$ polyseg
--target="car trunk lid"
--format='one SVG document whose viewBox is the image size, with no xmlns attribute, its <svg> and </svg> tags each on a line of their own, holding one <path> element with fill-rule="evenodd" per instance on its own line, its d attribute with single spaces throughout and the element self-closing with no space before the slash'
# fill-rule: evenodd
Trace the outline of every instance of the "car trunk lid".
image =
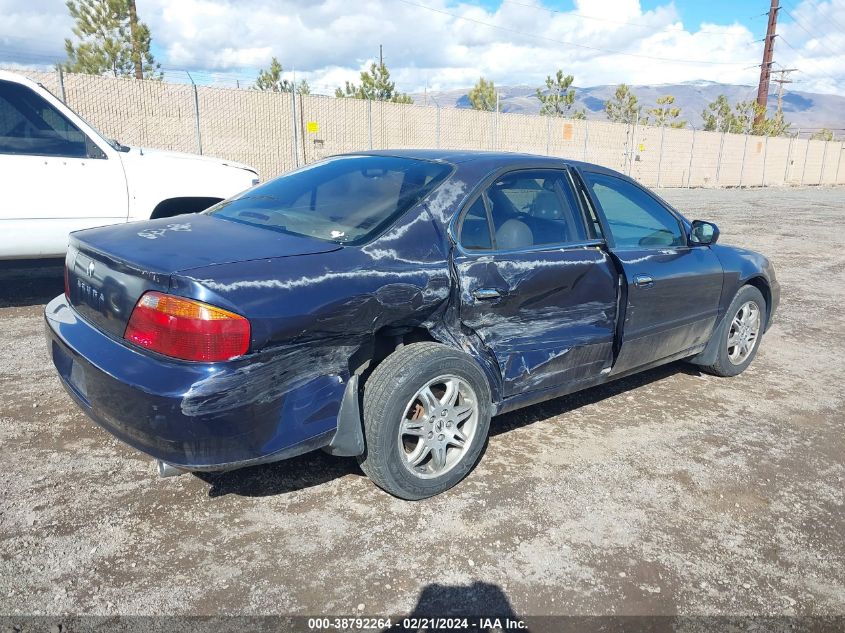
<svg viewBox="0 0 845 633">
<path fill-rule="evenodd" d="M 202 215 L 189 215 L 172 218 L 79 231 L 72 234 L 66 260 L 68 298 L 70 303 L 81 316 L 104 331 L 122 337 L 132 311 L 139 298 L 149 290 L 168 291 L 172 274 L 182 271 L 217 264 L 229 264 L 243 261 L 322 253 L 342 248 L 337 244 L 268 230 Z"/>
</svg>

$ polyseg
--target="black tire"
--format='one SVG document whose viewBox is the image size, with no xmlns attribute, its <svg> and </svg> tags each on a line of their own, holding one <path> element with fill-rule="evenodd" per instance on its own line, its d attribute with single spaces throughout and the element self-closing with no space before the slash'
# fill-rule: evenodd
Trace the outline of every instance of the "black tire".
<svg viewBox="0 0 845 633">
<path fill-rule="evenodd" d="M 402 347 L 391 354 L 375 369 L 365 384 L 363 400 L 363 416 L 366 445 L 365 454 L 358 458 L 362 470 L 382 489 L 402 499 L 417 500 L 436 495 L 454 486 L 470 472 L 478 461 L 488 436 L 491 413 L 491 397 L 486 378 L 476 363 L 467 354 L 438 343 L 422 342 Z M 454 462 L 440 475 L 419 476 L 413 473 L 401 446 L 400 425 L 407 420 L 408 405 L 426 385 L 444 375 L 455 376 L 474 392 L 477 415 L 472 414 L 474 432 L 463 449 L 443 448 L 443 454 L 450 450 L 459 450 L 454 455 Z M 429 423 L 427 414 L 420 419 Z"/>
<path fill-rule="evenodd" d="M 703 371 L 721 377 L 731 377 L 740 374 L 749 366 L 756 356 L 766 326 L 767 314 L 767 305 L 761 292 L 755 286 L 745 285 L 737 292 L 726 313 L 722 324 L 713 335 L 719 337 L 716 355 L 716 360 L 712 365 L 700 367 Z M 737 364 L 731 361 L 728 352 L 728 339 L 731 334 L 731 325 L 740 308 L 749 302 L 754 302 L 760 311 L 760 327 L 751 351 L 743 361 Z"/>
</svg>

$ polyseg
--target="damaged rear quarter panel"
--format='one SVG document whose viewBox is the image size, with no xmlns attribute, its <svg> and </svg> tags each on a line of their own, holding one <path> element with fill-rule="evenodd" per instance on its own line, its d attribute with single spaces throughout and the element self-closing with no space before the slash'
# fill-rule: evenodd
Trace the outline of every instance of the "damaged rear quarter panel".
<svg viewBox="0 0 845 633">
<path fill-rule="evenodd" d="M 227 368 L 194 383 L 184 394 L 180 408 L 185 416 L 215 416 L 249 404 L 276 409 L 278 438 L 268 441 L 276 447 L 285 443 L 281 437 L 310 438 L 333 428 L 350 372 L 350 358 L 382 328 L 416 327 L 440 323 L 452 284 L 443 232 L 437 227 L 429 206 L 424 204 L 413 209 L 377 239 L 363 246 L 350 246 L 320 254 L 263 259 L 185 270 L 171 277 L 171 292 L 199 299 L 240 313 L 249 318 L 252 328 L 251 353 L 231 362 Z M 458 185 L 430 198 L 436 209 L 448 206 L 466 190 Z"/>
</svg>

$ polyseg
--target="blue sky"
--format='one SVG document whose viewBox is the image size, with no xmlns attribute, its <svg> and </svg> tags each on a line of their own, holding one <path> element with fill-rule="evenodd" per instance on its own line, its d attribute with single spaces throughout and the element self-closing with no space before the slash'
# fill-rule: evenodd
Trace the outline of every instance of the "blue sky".
<svg viewBox="0 0 845 633">
<path fill-rule="evenodd" d="M 697 0 L 674 1 L 675 8 L 686 25 L 696 27 L 706 22 L 723 24 L 736 21 L 744 25 L 761 38 L 765 35 L 767 17 L 763 14 L 768 11 L 768 3 L 764 0 Z M 653 0 L 642 0 L 641 5 L 646 10 L 651 10 L 662 4 Z"/>
<path fill-rule="evenodd" d="M 704 23 L 726 24 L 736 22 L 745 26 L 758 38 L 763 38 L 766 32 L 769 3 L 765 0 L 675 0 L 673 3 L 684 24 L 689 27 L 697 27 Z M 575 3 L 568 0 L 546 0 L 541 3 L 551 8 L 567 11 L 577 11 Z M 499 8 L 502 4 L 501 0 L 475 0 L 472 4 L 491 9 Z M 647 11 L 668 4 L 657 0 L 641 0 L 639 5 Z M 797 3 L 781 0 L 781 6 L 787 10 L 793 9 Z M 793 22 L 789 16 L 782 12 L 778 19 L 784 23 Z"/>
</svg>

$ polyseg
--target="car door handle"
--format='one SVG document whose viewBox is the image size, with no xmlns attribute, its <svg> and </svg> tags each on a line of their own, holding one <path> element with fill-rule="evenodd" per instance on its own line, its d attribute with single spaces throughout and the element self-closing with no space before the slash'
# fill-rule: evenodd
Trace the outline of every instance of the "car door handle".
<svg viewBox="0 0 845 633">
<path fill-rule="evenodd" d="M 473 293 L 474 298 L 478 300 L 488 300 L 500 298 L 501 294 L 499 290 L 492 288 L 483 288 L 481 289 L 476 289 Z"/>
<path fill-rule="evenodd" d="M 634 283 L 636 287 L 643 288 L 648 288 L 654 286 L 654 279 L 649 275 L 642 274 L 634 276 Z"/>
</svg>

